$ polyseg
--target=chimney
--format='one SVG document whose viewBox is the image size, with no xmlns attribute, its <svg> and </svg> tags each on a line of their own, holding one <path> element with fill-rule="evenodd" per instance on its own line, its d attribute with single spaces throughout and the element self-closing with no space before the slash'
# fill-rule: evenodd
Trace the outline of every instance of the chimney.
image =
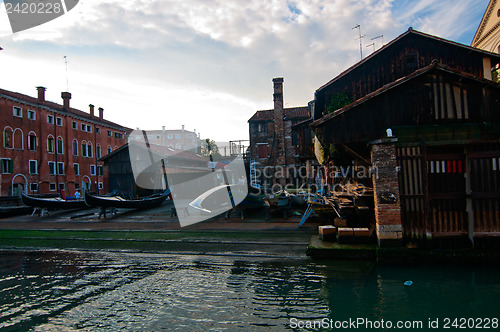
<svg viewBox="0 0 500 332">
<path fill-rule="evenodd" d="M 63 92 L 61 93 L 61 97 L 63 100 L 63 105 L 66 110 L 68 110 L 70 109 L 70 105 L 71 93 L 67 92 Z"/>
<path fill-rule="evenodd" d="M 103 119 L 103 113 L 104 109 L 101 107 L 99 107 L 98 111 L 99 109 L 99 118 L 102 119 Z"/>
<path fill-rule="evenodd" d="M 89 103 L 90 114 L 93 118 L 94 116 L 94 105 L 90 104 Z"/>
<path fill-rule="evenodd" d="M 284 78 L 274 78 L 273 81 L 274 95 L 273 93 L 274 105 L 274 111 L 273 109 L 276 144 L 276 159 L 277 165 L 285 165 L 286 162 L 285 157 L 284 127 L 283 116 L 283 84 Z"/>
<path fill-rule="evenodd" d="M 45 94 L 46 88 L 41 86 L 40 86 L 36 87 L 36 88 L 38 92 L 38 101 L 40 102 L 44 102 L 45 100 Z"/>
</svg>

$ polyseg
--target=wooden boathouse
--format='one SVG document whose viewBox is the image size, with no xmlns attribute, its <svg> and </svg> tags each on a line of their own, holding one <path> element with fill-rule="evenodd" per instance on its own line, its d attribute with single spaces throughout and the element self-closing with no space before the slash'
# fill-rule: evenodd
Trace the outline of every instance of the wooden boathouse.
<svg viewBox="0 0 500 332">
<path fill-rule="evenodd" d="M 316 91 L 312 128 L 317 138 L 331 153 L 330 166 L 347 167 L 360 167 L 369 162 L 372 172 L 370 181 L 374 191 L 375 227 L 379 244 L 383 246 L 412 242 L 422 245 L 452 245 L 498 246 L 500 236 L 500 86 L 497 82 L 500 55 L 467 46 L 410 29 L 376 52 L 339 75 Z M 338 99 L 347 100 L 338 108 Z"/>
</svg>

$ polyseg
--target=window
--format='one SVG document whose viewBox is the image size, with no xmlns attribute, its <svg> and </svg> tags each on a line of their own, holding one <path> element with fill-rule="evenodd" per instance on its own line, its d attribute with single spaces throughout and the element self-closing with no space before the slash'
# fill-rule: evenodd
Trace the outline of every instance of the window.
<svg viewBox="0 0 500 332">
<path fill-rule="evenodd" d="M 13 115 L 14 117 L 18 117 L 22 118 L 22 108 L 15 106 L 13 108 Z"/>
<path fill-rule="evenodd" d="M 90 173 L 91 175 L 95 175 L 95 165 L 90 165 Z"/>
<path fill-rule="evenodd" d="M 107 135 L 108 137 L 112 137 L 112 132 L 109 130 L 107 130 Z"/>
<path fill-rule="evenodd" d="M 72 155 L 74 156 L 78 156 L 78 144 L 77 140 L 73 140 L 72 145 Z"/>
<path fill-rule="evenodd" d="M 81 129 L 82 131 L 92 133 L 92 127 L 91 125 L 83 124 L 82 122 L 81 127 Z"/>
<path fill-rule="evenodd" d="M 168 139 L 172 139 L 173 137 L 174 136 L 170 134 L 166 137 L 168 137 Z"/>
<path fill-rule="evenodd" d="M 103 183 L 101 182 L 98 183 L 98 188 L 101 189 L 103 189 Z"/>
<path fill-rule="evenodd" d="M 13 162 L 11 159 L 5 158 L 1 158 L 0 161 L 0 170 L 2 174 L 11 174 L 13 171 Z"/>
<path fill-rule="evenodd" d="M 92 145 L 89 141 L 89 144 L 87 146 L 87 157 L 91 157 L 93 156 L 92 149 Z"/>
<path fill-rule="evenodd" d="M 14 149 L 23 150 L 24 148 L 24 139 L 22 130 L 20 128 L 16 128 L 14 131 L 13 138 L 13 147 Z"/>
<path fill-rule="evenodd" d="M 118 132 L 115 132 L 115 138 L 122 139 L 123 138 L 123 134 Z"/>
<path fill-rule="evenodd" d="M 32 120 L 36 120 L 36 112 L 32 110 L 28 110 L 28 119 Z"/>
<path fill-rule="evenodd" d="M 257 128 L 259 133 L 267 133 L 268 131 L 267 129 L 268 127 L 266 123 L 259 123 Z"/>
<path fill-rule="evenodd" d="M 83 157 L 86 157 L 87 155 L 87 145 L 85 141 L 83 143 L 82 141 L 81 149 L 81 153 Z"/>
<path fill-rule="evenodd" d="M 257 144 L 258 156 L 260 158 L 267 158 L 268 156 L 268 144 Z"/>
<path fill-rule="evenodd" d="M 80 174 L 79 169 L 79 165 L 78 163 L 74 163 L 73 166 L 75 174 L 75 176 L 79 176 Z"/>
<path fill-rule="evenodd" d="M 63 154 L 64 152 L 63 145 L 63 141 L 62 137 L 58 137 L 57 140 L 57 153 L 59 154 Z"/>
<path fill-rule="evenodd" d="M 65 173 L 64 167 L 64 163 L 63 162 L 59 162 L 57 163 L 58 167 L 58 174 L 60 175 L 64 175 Z"/>
<path fill-rule="evenodd" d="M 73 129 L 77 130 L 78 128 L 78 123 L 75 121 L 73 121 L 72 124 L 72 129 Z"/>
<path fill-rule="evenodd" d="M 37 143 L 37 138 L 35 133 L 34 132 L 30 132 L 28 138 L 28 150 L 33 151 L 37 150 L 36 149 Z"/>
<path fill-rule="evenodd" d="M 4 147 L 7 148 L 13 148 L 13 132 L 12 128 L 8 127 L 7 126 L 4 130 L 4 136 L 3 134 L 4 142 Z"/>
<path fill-rule="evenodd" d="M 108 154 L 112 152 L 112 150 L 111 146 L 108 145 L 107 150 L 107 152 Z"/>
<path fill-rule="evenodd" d="M 63 124 L 62 118 L 58 117 L 56 119 L 56 125 L 58 126 L 62 126 Z"/>
<path fill-rule="evenodd" d="M 35 192 L 38 191 L 38 184 L 36 183 L 30 183 L 30 190 L 31 192 Z"/>
<path fill-rule="evenodd" d="M 49 173 L 50 175 L 54 175 L 56 174 L 55 163 L 56 162 L 50 161 L 48 162 L 49 168 Z"/>
<path fill-rule="evenodd" d="M 50 153 L 54 153 L 54 138 L 51 136 L 50 135 L 47 139 L 47 151 Z"/>
<path fill-rule="evenodd" d="M 98 144 L 96 147 L 96 156 L 97 158 L 101 158 L 101 146 Z"/>
<path fill-rule="evenodd" d="M 37 169 L 37 161 L 35 160 L 29 160 L 29 174 L 38 174 Z"/>
<path fill-rule="evenodd" d="M 55 191 L 56 189 L 56 183 L 49 183 L 49 190 L 51 191 Z"/>
<path fill-rule="evenodd" d="M 95 128 L 96 134 L 100 134 L 100 128 L 98 127 Z"/>
<path fill-rule="evenodd" d="M 176 139 L 180 139 L 180 135 L 176 135 L 175 137 Z"/>
<path fill-rule="evenodd" d="M 99 176 L 103 176 L 103 166 L 99 166 L 101 165 L 97 166 L 97 175 Z"/>
<path fill-rule="evenodd" d="M 47 123 L 52 124 L 54 123 L 54 117 L 51 115 L 47 115 Z"/>
<path fill-rule="evenodd" d="M 65 184 L 63 183 L 59 183 L 59 190 L 62 191 L 60 190 L 64 191 L 65 189 Z"/>
<path fill-rule="evenodd" d="M 75 183 L 74 185 L 75 191 L 78 190 L 80 190 L 80 184 L 79 183 Z"/>
</svg>

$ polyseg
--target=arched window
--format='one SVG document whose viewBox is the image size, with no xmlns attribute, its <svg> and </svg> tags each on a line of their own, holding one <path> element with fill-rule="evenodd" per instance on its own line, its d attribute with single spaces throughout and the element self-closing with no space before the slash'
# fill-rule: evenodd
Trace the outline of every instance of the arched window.
<svg viewBox="0 0 500 332">
<path fill-rule="evenodd" d="M 81 146 L 81 155 L 84 157 L 88 156 L 87 155 L 87 146 L 86 141 L 82 141 Z"/>
<path fill-rule="evenodd" d="M 96 156 L 97 158 L 101 158 L 101 148 L 100 144 L 97 144 L 96 147 Z"/>
<path fill-rule="evenodd" d="M 13 131 L 11 127 L 5 127 L 4 130 L 3 134 L 3 138 L 4 148 L 13 148 Z"/>
<path fill-rule="evenodd" d="M 47 138 L 47 151 L 50 153 L 54 153 L 55 151 L 55 141 L 53 136 L 51 135 L 50 134 Z"/>
<path fill-rule="evenodd" d="M 58 136 L 57 139 L 57 153 L 59 154 L 63 154 L 64 152 L 63 144 L 63 140 L 62 137 Z"/>
<path fill-rule="evenodd" d="M 93 156 L 92 143 L 90 142 L 88 142 L 87 149 L 87 157 L 91 157 Z"/>
<path fill-rule="evenodd" d="M 36 151 L 37 147 L 37 137 L 35 132 L 31 131 L 30 131 L 28 135 L 28 150 L 32 151 Z"/>
<path fill-rule="evenodd" d="M 14 149 L 23 150 L 24 148 L 24 139 L 22 130 L 18 128 L 17 127 L 14 131 L 14 135 L 13 144 Z"/>
<path fill-rule="evenodd" d="M 107 152 L 108 154 L 112 152 L 112 149 L 110 145 L 108 145 L 107 150 Z"/>
<path fill-rule="evenodd" d="M 72 143 L 72 155 L 74 156 L 78 156 L 78 142 L 75 138 Z"/>
</svg>

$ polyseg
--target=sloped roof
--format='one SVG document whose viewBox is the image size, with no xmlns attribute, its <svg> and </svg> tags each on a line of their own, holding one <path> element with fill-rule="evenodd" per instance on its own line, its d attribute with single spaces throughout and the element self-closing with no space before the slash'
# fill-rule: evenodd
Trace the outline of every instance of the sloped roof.
<svg viewBox="0 0 500 332">
<path fill-rule="evenodd" d="M 289 120 L 300 119 L 304 119 L 309 117 L 309 110 L 307 106 L 303 107 L 285 108 L 283 109 L 284 118 Z M 260 121 L 269 121 L 273 120 L 274 116 L 274 110 L 261 110 L 256 112 L 247 122 Z"/>
<path fill-rule="evenodd" d="M 500 86 L 492 81 L 472 75 L 472 74 L 450 68 L 435 61 L 430 65 L 422 68 L 405 77 L 399 79 L 382 87 L 375 91 L 366 95 L 350 104 L 332 113 L 328 114 L 317 120 L 311 123 L 311 127 L 317 127 L 323 125 L 330 120 L 345 113 L 370 100 L 396 87 L 405 83 L 430 71 L 434 69 L 441 71 L 450 73 L 480 82 L 484 84 L 491 85 L 500 88 Z"/>
<path fill-rule="evenodd" d="M 88 113 L 71 107 L 67 111 L 64 106 L 50 101 L 40 101 L 38 98 L 26 95 L 16 92 L 9 91 L 4 89 L 0 89 L 0 97 L 5 97 L 10 98 L 20 103 L 29 104 L 38 107 L 44 107 L 49 109 L 53 111 L 57 111 L 70 116 L 72 115 L 79 118 L 90 122 L 94 122 L 128 132 L 133 130 L 113 122 L 100 118 L 96 116 L 92 116 Z"/>
<path fill-rule="evenodd" d="M 496 57 L 500 62 L 500 54 L 493 53 L 456 42 L 432 35 L 421 32 L 414 29 L 410 27 L 408 30 L 379 49 L 368 56 L 347 69 L 325 84 L 316 90 L 319 92 L 331 84 L 340 79 L 348 74 L 356 68 L 376 57 L 381 56 L 381 54 L 390 47 L 404 38 L 412 35 L 416 35 L 432 39 L 451 45 L 463 48 L 473 52 L 481 53 L 492 57 Z"/>
<path fill-rule="evenodd" d="M 472 41 L 471 46 L 476 46 L 484 40 L 496 29 L 500 26 L 500 22 L 497 22 L 491 29 L 487 29 L 493 11 L 498 0 L 490 0 L 490 1 L 487 7 Z"/>
</svg>

